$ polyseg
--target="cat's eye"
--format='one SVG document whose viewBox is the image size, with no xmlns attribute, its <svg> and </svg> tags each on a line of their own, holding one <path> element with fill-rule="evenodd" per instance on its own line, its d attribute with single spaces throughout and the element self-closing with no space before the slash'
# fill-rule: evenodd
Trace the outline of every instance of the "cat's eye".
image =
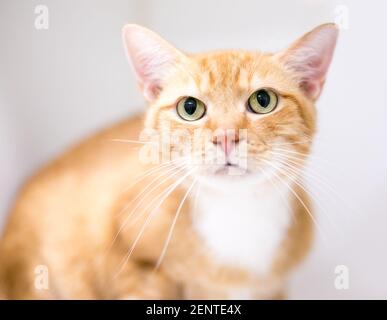
<svg viewBox="0 0 387 320">
<path fill-rule="evenodd" d="M 273 91 L 269 89 L 260 89 L 252 94 L 249 98 L 248 100 L 248 104 L 249 110 L 255 113 L 260 114 L 264 114 L 268 113 L 272 111 L 276 108 L 278 102 L 278 98 L 276 93 Z"/>
<path fill-rule="evenodd" d="M 205 106 L 203 102 L 193 97 L 185 97 L 178 102 L 177 107 L 177 112 L 179 116 L 183 119 L 187 121 L 194 121 L 198 120 L 204 116 L 206 110 Z"/>
</svg>

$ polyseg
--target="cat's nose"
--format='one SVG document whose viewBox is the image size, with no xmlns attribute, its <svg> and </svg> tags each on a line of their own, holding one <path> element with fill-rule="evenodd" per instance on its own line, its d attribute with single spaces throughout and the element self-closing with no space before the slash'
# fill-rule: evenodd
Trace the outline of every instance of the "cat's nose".
<svg viewBox="0 0 387 320">
<path fill-rule="evenodd" d="M 227 157 L 231 152 L 235 146 L 240 140 L 239 134 L 233 130 L 231 131 L 233 132 L 227 132 L 214 135 L 212 141 L 215 145 L 219 145 L 224 152 Z"/>
</svg>

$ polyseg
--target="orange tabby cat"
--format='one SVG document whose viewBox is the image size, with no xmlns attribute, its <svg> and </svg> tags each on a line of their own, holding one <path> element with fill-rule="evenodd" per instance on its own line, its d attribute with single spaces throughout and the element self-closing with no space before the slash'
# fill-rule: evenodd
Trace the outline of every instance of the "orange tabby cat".
<svg viewBox="0 0 387 320">
<path fill-rule="evenodd" d="M 123 122 L 92 137 L 66 153 L 39 172 L 24 186 L 9 218 L 0 247 L 0 291 L 5 298 L 14 299 L 43 298 L 66 299 L 136 299 L 149 298 L 164 299 L 219 298 L 232 299 L 283 298 L 289 272 L 306 254 L 311 244 L 313 219 L 308 199 L 302 186 L 302 168 L 310 150 L 316 122 L 314 104 L 321 92 L 336 43 L 338 31 L 334 24 L 325 24 L 308 33 L 284 51 L 276 54 L 235 50 L 192 55 L 182 53 L 151 31 L 136 25 L 126 25 L 123 30 L 125 48 L 149 107 L 145 114 Z"/>
</svg>

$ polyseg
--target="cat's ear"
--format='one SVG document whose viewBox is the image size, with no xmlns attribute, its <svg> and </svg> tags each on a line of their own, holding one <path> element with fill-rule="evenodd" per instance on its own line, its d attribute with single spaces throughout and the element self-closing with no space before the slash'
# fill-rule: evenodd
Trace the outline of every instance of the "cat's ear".
<svg viewBox="0 0 387 320">
<path fill-rule="evenodd" d="M 328 23 L 317 27 L 296 41 L 287 49 L 281 52 L 276 55 L 285 66 L 288 69 L 295 75 L 301 88 L 310 99 L 315 100 L 318 98 L 322 90 L 327 72 L 332 59 L 338 35 L 338 27 L 332 23 Z"/>
<path fill-rule="evenodd" d="M 184 54 L 179 51 L 172 46 L 155 33 L 141 26 L 133 24 L 128 24 L 123 27 L 122 34 L 124 44 L 127 56 L 129 61 L 133 67 L 139 83 L 145 97 L 149 101 L 155 100 L 162 89 L 163 81 L 170 71 L 185 58 Z"/>
</svg>

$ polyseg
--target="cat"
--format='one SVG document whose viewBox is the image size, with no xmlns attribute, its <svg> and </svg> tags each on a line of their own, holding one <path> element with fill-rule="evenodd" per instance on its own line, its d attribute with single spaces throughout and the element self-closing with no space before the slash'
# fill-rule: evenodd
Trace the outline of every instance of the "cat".
<svg viewBox="0 0 387 320">
<path fill-rule="evenodd" d="M 149 29 L 133 24 L 123 27 L 123 40 L 127 56 L 149 107 L 146 112 L 102 131 L 73 148 L 35 174 L 23 187 L 9 217 L 0 245 L 0 292 L 8 299 L 285 299 L 289 275 L 310 250 L 313 238 L 313 216 L 311 205 L 302 183 L 302 173 L 311 148 L 316 128 L 315 103 L 322 90 L 338 37 L 338 27 L 328 23 L 313 29 L 284 50 L 274 54 L 236 50 L 228 50 L 197 54 L 184 54 Z"/>
</svg>

